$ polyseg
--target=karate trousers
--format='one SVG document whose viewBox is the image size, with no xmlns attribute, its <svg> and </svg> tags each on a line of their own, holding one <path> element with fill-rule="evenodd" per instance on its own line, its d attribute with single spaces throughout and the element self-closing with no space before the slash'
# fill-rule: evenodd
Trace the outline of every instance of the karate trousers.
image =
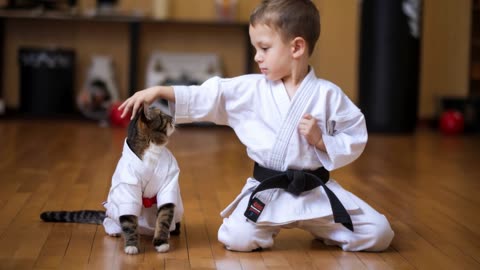
<svg viewBox="0 0 480 270">
<path fill-rule="evenodd" d="M 333 221 L 333 216 L 329 216 L 313 219 L 295 221 L 287 224 L 275 225 L 259 225 L 247 220 L 244 214 L 249 199 L 249 195 L 243 198 L 229 217 L 225 218 L 218 232 L 218 240 L 229 250 L 247 252 L 255 250 L 259 248 L 269 248 L 273 246 L 275 236 L 278 235 L 281 229 L 285 229 L 298 228 L 310 232 L 315 238 L 323 241 L 328 245 L 336 245 L 340 247 L 345 251 L 382 251 L 388 248 L 394 236 L 393 232 L 388 221 L 385 216 L 379 213 L 366 203 L 355 195 L 351 194 L 352 198 L 360 209 L 350 212 L 354 230 L 353 232 L 342 225 Z"/>
</svg>

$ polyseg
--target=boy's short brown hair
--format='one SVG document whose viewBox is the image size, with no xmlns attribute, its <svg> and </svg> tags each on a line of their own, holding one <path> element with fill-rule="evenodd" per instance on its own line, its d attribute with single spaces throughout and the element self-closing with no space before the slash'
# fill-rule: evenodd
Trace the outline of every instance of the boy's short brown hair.
<svg viewBox="0 0 480 270">
<path fill-rule="evenodd" d="M 281 34 L 283 40 L 287 41 L 297 37 L 301 37 L 306 40 L 310 55 L 312 54 L 316 43 L 320 35 L 320 16 L 318 10 L 311 0 L 263 0 L 259 6 L 253 11 L 250 17 L 250 24 L 254 26 L 259 23 L 267 25 L 273 28 Z"/>
</svg>

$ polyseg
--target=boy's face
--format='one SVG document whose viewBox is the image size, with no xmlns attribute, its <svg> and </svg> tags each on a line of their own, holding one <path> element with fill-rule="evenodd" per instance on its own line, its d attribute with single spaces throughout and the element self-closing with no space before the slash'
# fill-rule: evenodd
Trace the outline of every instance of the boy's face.
<svg viewBox="0 0 480 270">
<path fill-rule="evenodd" d="M 291 72 L 292 54 L 292 49 L 289 43 L 282 40 L 282 38 L 280 34 L 272 28 L 264 24 L 257 24 L 254 26 L 250 25 L 249 32 L 251 42 L 256 51 L 254 59 L 257 63 L 261 72 L 270 80 L 279 80 L 289 76 Z"/>
</svg>

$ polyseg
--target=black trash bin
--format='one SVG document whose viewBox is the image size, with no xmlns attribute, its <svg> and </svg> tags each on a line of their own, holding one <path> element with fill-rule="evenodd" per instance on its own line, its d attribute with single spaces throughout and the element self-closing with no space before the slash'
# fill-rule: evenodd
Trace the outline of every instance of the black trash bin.
<svg viewBox="0 0 480 270">
<path fill-rule="evenodd" d="M 73 50 L 63 49 L 20 48 L 18 56 L 20 69 L 20 111 L 24 114 L 38 116 L 49 116 L 71 114 L 75 112 L 74 99 L 74 69 L 75 55 Z"/>
</svg>

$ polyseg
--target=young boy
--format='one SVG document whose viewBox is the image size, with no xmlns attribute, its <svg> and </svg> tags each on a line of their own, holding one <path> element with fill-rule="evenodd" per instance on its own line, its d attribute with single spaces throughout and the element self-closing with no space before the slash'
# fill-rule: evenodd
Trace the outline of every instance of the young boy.
<svg viewBox="0 0 480 270">
<path fill-rule="evenodd" d="M 218 239 L 227 249 L 237 251 L 250 251 L 272 247 L 275 237 L 282 228 L 301 228 L 327 244 L 336 245 L 347 251 L 382 251 L 388 247 L 394 234 L 387 219 L 362 200 L 344 189 L 333 179 L 329 179 L 329 172 L 352 162 L 363 152 L 368 137 L 363 114 L 334 83 L 317 78 L 308 62 L 320 33 L 319 12 L 310 0 L 265 0 L 252 12 L 249 31 L 252 44 L 256 50 L 255 59 L 262 74 L 252 74 L 226 79 L 215 77 L 208 80 L 199 86 L 152 87 L 136 93 L 120 106 L 124 117 L 130 109 L 134 115 L 141 106 L 150 104 L 159 98 L 169 99 L 177 123 L 207 121 L 230 126 L 247 149 L 248 156 L 255 162 L 253 177 L 249 177 L 240 195 L 220 214 L 224 219 L 218 233 Z"/>
</svg>

